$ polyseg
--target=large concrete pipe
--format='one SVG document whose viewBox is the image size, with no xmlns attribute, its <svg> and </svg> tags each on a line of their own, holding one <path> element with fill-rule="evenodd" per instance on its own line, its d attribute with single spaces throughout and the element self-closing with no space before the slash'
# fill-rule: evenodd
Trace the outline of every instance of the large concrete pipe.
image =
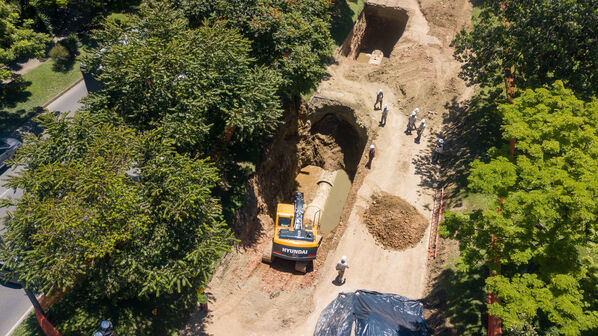
<svg viewBox="0 0 598 336">
<path fill-rule="evenodd" d="M 333 186 L 333 184 L 337 174 L 337 171 L 333 172 L 323 171 L 320 176 L 317 182 L 318 186 L 314 197 L 312 201 L 308 204 L 305 210 L 304 217 L 305 226 L 306 225 L 310 226 L 314 225 L 318 225 L 321 214 L 322 215 L 328 197 Z"/>
</svg>

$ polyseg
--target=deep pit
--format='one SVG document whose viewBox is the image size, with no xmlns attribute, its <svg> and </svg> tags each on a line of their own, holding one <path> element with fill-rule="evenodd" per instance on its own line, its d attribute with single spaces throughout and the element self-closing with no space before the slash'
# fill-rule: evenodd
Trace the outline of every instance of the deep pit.
<svg viewBox="0 0 598 336">
<path fill-rule="evenodd" d="M 397 7 L 388 7 L 377 4 L 366 3 L 365 7 L 358 19 L 352 31 L 348 36 L 341 48 L 341 55 L 352 58 L 365 63 L 369 62 L 377 64 L 381 61 L 379 55 L 380 50 L 383 57 L 388 58 L 397 42 L 398 42 L 404 31 L 409 17 L 405 9 Z M 373 62 L 372 57 L 377 58 L 377 62 Z"/>
<path fill-rule="evenodd" d="M 292 204 L 294 191 L 302 191 L 305 199 L 305 220 L 309 222 L 310 204 L 314 198 L 320 198 L 317 203 L 319 227 L 324 239 L 318 250 L 317 260 L 307 265 L 307 273 L 312 274 L 324 263 L 329 250 L 335 246 L 337 237 L 342 230 L 336 230 L 343 221 L 344 209 L 352 206 L 353 180 L 357 173 L 368 139 L 368 129 L 359 118 L 354 109 L 338 101 L 325 99 L 297 106 L 296 114 L 291 111 L 273 142 L 265 148 L 260 165 L 248 186 L 244 209 L 238 212 L 236 233 L 244 245 L 255 247 L 261 255 L 266 243 L 273 232 L 277 206 L 280 203 Z M 276 287 L 273 283 L 281 284 L 281 274 L 293 275 L 300 274 L 295 269 L 295 263 L 291 261 L 275 258 L 262 276 L 262 281 L 271 290 Z M 324 198 L 320 192 L 323 172 L 332 176 Z M 296 279 L 297 285 L 304 286 L 316 280 L 315 274 Z"/>
<path fill-rule="evenodd" d="M 326 170 L 332 172 L 342 169 L 346 172 L 350 189 L 368 139 L 368 129 L 358 121 L 354 110 L 336 101 L 326 101 L 308 105 L 304 103 L 291 106 L 284 123 L 270 145 L 266 147 L 262 153 L 262 157 L 254 175 L 247 185 L 244 206 L 235 215 L 234 227 L 236 235 L 244 246 L 251 246 L 262 238 L 263 234 L 271 234 L 278 203 L 291 203 L 293 191 L 304 191 L 306 202 L 309 202 L 312 191 L 304 190 L 303 185 L 311 185 L 315 188 L 314 180 L 318 178 L 318 171 Z M 308 166 L 313 166 L 306 171 L 300 172 Z M 341 204 L 334 207 L 342 207 L 345 203 Z"/>
<path fill-rule="evenodd" d="M 357 166 L 363 153 L 366 142 L 366 138 L 360 135 L 353 125 L 342 116 L 337 113 L 326 113 L 326 114 L 312 126 L 310 132 L 311 136 L 309 141 L 312 148 L 313 161 L 311 164 L 319 166 L 329 171 L 334 171 L 340 169 L 345 170 L 352 181 L 357 170 Z"/>
</svg>

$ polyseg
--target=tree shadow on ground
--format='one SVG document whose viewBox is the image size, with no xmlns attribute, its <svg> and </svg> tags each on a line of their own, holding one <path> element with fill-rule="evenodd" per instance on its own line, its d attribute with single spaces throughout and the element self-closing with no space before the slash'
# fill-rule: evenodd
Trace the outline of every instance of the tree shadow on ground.
<svg viewBox="0 0 598 336">
<path fill-rule="evenodd" d="M 27 91 L 27 87 L 31 86 L 32 82 L 26 81 L 21 77 L 17 76 L 9 83 L 4 84 L 0 84 L 0 111 L 9 108 L 13 108 L 19 103 L 27 101 L 31 95 L 31 92 Z"/>
<path fill-rule="evenodd" d="M 503 142 L 500 126 L 502 125 L 502 116 L 498 110 L 498 105 L 505 102 L 504 93 L 502 87 L 481 88 L 472 99 L 461 104 L 453 100 L 445 104 L 445 108 L 450 112 L 445 121 L 444 131 L 445 139 L 451 146 L 451 153 L 443 164 L 447 171 L 451 171 L 444 178 L 446 184 L 455 184 L 460 189 L 465 188 L 467 184 L 467 179 L 471 162 L 477 159 L 483 160 L 487 158 L 487 153 L 490 148 Z"/>
<path fill-rule="evenodd" d="M 212 335 L 207 332 L 207 326 L 211 324 L 213 317 L 213 313 L 209 312 L 209 307 L 217 301 L 211 293 L 208 293 L 208 312 L 206 312 L 201 309 L 197 308 L 193 310 L 188 317 L 187 323 L 184 328 L 178 334 L 181 336 L 187 336 L 194 335 L 203 336 Z"/>
<path fill-rule="evenodd" d="M 506 144 L 501 132 L 502 117 L 498 110 L 498 105 L 505 103 L 504 92 L 501 87 L 479 88 L 475 94 L 469 101 L 459 102 L 455 99 L 446 102 L 442 130 L 436 134 L 431 134 L 427 151 L 415 160 L 416 170 L 422 177 L 422 184 L 445 188 L 445 202 L 460 201 L 466 193 L 470 166 L 475 159 L 488 160 L 488 150 L 494 146 Z M 433 335 L 481 335 L 486 333 L 487 321 L 487 293 L 483 290 L 488 271 L 484 265 L 465 272 L 456 271 L 445 256 L 434 260 L 429 265 L 431 276 L 430 290 L 426 300 L 426 317 Z M 444 138 L 445 150 L 437 165 L 431 165 L 431 153 L 438 138 Z M 449 253 L 446 249 L 450 244 L 450 240 L 443 240 L 439 243 L 441 254 Z M 455 254 L 458 249 L 456 245 L 451 248 Z"/>
<path fill-rule="evenodd" d="M 443 127 L 440 132 L 430 134 L 427 142 L 428 150 L 413 160 L 417 173 L 423 178 L 420 185 L 429 187 L 454 186 L 445 190 L 447 198 L 454 198 L 468 186 L 467 178 L 469 174 L 470 164 L 477 159 L 483 160 L 487 159 L 487 152 L 492 147 L 505 142 L 502 138 L 501 130 L 502 118 L 498 110 L 498 105 L 505 102 L 503 90 L 502 87 L 480 88 L 472 99 L 459 103 L 455 98 L 445 103 L 446 112 L 444 116 Z M 432 164 L 430 160 L 438 138 L 444 138 L 444 152 L 438 161 L 438 165 Z"/>
<path fill-rule="evenodd" d="M 20 76 L 10 83 L 6 84 L 0 84 L 0 136 L 7 136 L 22 124 L 38 112 L 37 108 L 25 110 L 26 109 L 13 110 L 17 105 L 19 103 L 26 102 L 32 94 L 27 89 L 32 83 L 29 81 L 24 81 Z"/>
<path fill-rule="evenodd" d="M 58 72 L 66 74 L 67 73 L 74 69 L 74 65 L 76 62 L 76 58 L 74 57 L 70 57 L 69 59 L 59 62 L 55 62 L 52 67 L 53 72 Z"/>
<path fill-rule="evenodd" d="M 426 321 L 433 335 L 459 336 L 474 335 L 485 335 L 487 326 L 487 310 L 486 306 L 487 296 L 483 289 L 487 271 L 486 267 L 480 267 L 466 272 L 460 272 L 449 268 L 444 270 L 432 280 L 432 292 L 424 299 L 427 312 Z"/>
<path fill-rule="evenodd" d="M 421 137 L 419 145 L 427 148 L 412 160 L 412 164 L 414 165 L 416 174 L 421 176 L 420 187 L 436 189 L 440 187 L 441 179 L 439 163 L 432 163 L 432 154 L 436 145 L 436 141 L 443 135 L 439 132 L 432 132 L 426 137 Z"/>
</svg>

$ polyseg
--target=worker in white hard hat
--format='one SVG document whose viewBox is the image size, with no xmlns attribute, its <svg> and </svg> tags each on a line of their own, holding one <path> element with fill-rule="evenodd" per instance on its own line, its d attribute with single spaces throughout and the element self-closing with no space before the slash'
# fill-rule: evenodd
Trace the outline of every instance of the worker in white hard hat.
<svg viewBox="0 0 598 336">
<path fill-rule="evenodd" d="M 338 274 L 335 280 L 337 284 L 344 284 L 345 281 L 344 276 L 345 269 L 349 267 L 346 256 L 342 256 L 342 257 L 339 261 L 336 266 L 336 270 L 338 271 Z"/>
<path fill-rule="evenodd" d="M 383 104 L 383 91 L 384 90 L 380 89 L 376 97 L 376 101 L 374 105 L 374 110 L 381 109 Z M 380 107 L 378 108 L 377 109 L 377 104 L 380 103 Z"/>
<path fill-rule="evenodd" d="M 417 142 L 419 142 L 423 133 L 424 130 L 426 126 L 426 122 L 423 118 L 418 128 L 417 129 L 417 138 L 414 140 Z"/>
<path fill-rule="evenodd" d="M 441 138 L 440 138 L 437 143 L 436 147 L 433 152 L 432 155 L 432 163 L 436 163 L 440 157 L 443 152 L 444 148 L 444 140 Z"/>
<path fill-rule="evenodd" d="M 412 113 L 409 117 L 407 127 L 406 133 L 410 134 L 413 129 L 416 129 L 417 115 L 418 111 L 419 113 L 419 108 L 415 108 Z"/>
<path fill-rule="evenodd" d="M 366 168 L 371 168 L 372 161 L 375 155 L 375 148 L 373 144 L 371 144 L 369 149 L 368 156 L 368 161 L 366 164 Z"/>
<path fill-rule="evenodd" d="M 388 106 L 389 105 L 385 104 L 382 112 L 381 119 L 379 125 L 380 126 L 385 126 L 388 114 Z"/>
</svg>

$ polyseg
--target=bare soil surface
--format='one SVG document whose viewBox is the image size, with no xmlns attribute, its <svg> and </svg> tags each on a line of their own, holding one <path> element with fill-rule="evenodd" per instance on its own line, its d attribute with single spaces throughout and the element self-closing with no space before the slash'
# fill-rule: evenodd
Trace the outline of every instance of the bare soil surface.
<svg viewBox="0 0 598 336">
<path fill-rule="evenodd" d="M 414 247 L 421 241 L 428 226 L 426 218 L 414 207 L 400 197 L 391 195 L 384 193 L 373 195 L 372 202 L 365 214 L 365 221 L 369 231 L 374 237 L 376 241 L 383 245 L 385 249 L 396 250 L 403 250 L 410 247 Z"/>
<path fill-rule="evenodd" d="M 21 76 L 29 72 L 34 69 L 49 59 L 43 59 L 31 58 L 25 62 L 19 63 L 17 64 L 13 73 Z"/>
<path fill-rule="evenodd" d="M 409 239 L 411 247 L 400 250 L 389 249 L 378 243 L 368 229 L 364 215 L 376 194 L 385 193 L 402 199 L 428 219 L 432 210 L 434 189 L 438 187 L 440 174 L 439 167 L 430 163 L 431 150 L 439 136 L 443 136 L 443 124 L 450 114 L 450 107 L 470 98 L 474 88 L 467 87 L 457 76 L 461 65 L 452 57 L 453 51 L 449 44 L 455 34 L 470 23 L 471 5 L 468 0 L 377 0 L 367 2 L 388 8 L 402 8 L 408 17 L 404 31 L 378 30 L 377 34 L 396 34 L 400 35 L 390 54 L 385 56 L 380 65 L 362 63 L 339 54 L 328 68 L 329 78 L 321 83 L 307 106 L 290 106 L 285 124 L 270 146 L 265 148 L 255 175 L 248 183 L 245 204 L 234 222 L 235 232 L 241 241 L 222 261 L 207 289 L 210 302 L 208 315 L 197 309 L 179 335 L 312 335 L 321 310 L 340 293 L 363 289 L 397 294 L 416 299 L 428 297 L 427 256 L 429 227 L 420 239 Z M 297 190 L 298 184 L 295 180 L 301 169 L 312 164 L 328 170 L 345 169 L 353 181 L 339 224 L 333 231 L 325 235 L 316 260 L 305 275 L 295 272 L 293 263 L 279 259 L 270 265 L 261 263 L 262 250 L 272 234 L 273 218 L 277 202 L 290 201 L 291 192 Z M 420 108 L 419 119 L 426 118 L 427 127 L 420 142 L 415 142 L 415 134 L 405 133 L 408 114 L 416 107 Z M 385 127 L 378 126 L 381 111 L 373 109 L 376 94 L 381 87 L 384 92 L 384 103 L 388 104 L 390 112 Z M 345 254 L 350 267 L 345 274 L 346 282 L 340 286 L 333 282 L 336 276 L 335 264 Z M 365 168 L 369 144 L 376 146 L 376 156 L 370 169 Z M 446 151 L 450 156 L 452 143 L 445 142 Z"/>
</svg>

